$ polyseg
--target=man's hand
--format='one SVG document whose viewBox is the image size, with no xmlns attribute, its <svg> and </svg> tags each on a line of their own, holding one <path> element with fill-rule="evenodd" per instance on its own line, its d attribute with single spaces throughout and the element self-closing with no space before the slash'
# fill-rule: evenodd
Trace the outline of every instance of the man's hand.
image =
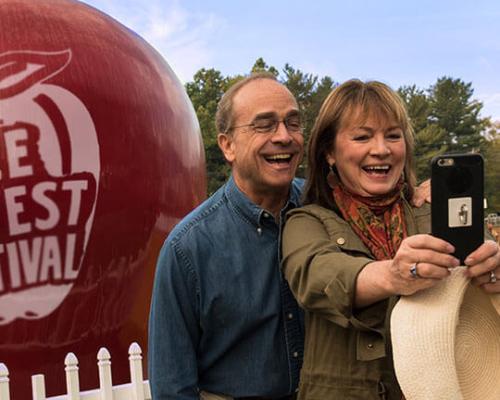
<svg viewBox="0 0 500 400">
<path fill-rule="evenodd" d="M 412 200 L 411 198 L 411 203 L 416 207 L 421 207 L 425 202 L 430 203 L 431 203 L 431 184 L 430 179 L 428 179 L 420 184 L 419 186 L 415 188 L 414 194 Z"/>
</svg>

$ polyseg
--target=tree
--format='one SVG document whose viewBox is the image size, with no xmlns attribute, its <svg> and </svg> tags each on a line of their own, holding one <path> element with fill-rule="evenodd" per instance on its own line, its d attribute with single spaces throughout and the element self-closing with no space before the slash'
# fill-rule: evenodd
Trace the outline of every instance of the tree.
<svg viewBox="0 0 500 400">
<path fill-rule="evenodd" d="M 446 131 L 435 123 L 430 117 L 431 109 L 431 100 L 424 90 L 417 88 L 415 84 L 411 86 L 404 86 L 398 89 L 398 93 L 405 103 L 411 123 L 415 132 L 415 144 L 414 155 L 416 173 L 418 181 L 422 181 L 430 178 L 430 162 L 434 156 L 445 153 L 447 149 L 446 140 Z"/>
<path fill-rule="evenodd" d="M 292 93 L 297 100 L 302 115 L 304 127 L 304 135 L 305 143 L 308 143 L 310 134 L 316 117 L 323 102 L 327 96 L 336 85 L 330 77 L 326 76 L 318 80 L 317 76 L 305 73 L 292 67 L 286 63 L 283 71 L 284 75 L 282 82 Z M 306 156 L 299 167 L 297 174 L 304 177 L 305 173 Z"/>
<path fill-rule="evenodd" d="M 416 87 L 416 84 L 411 86 L 404 86 L 398 89 L 398 94 L 403 100 L 407 108 L 408 113 L 414 129 L 417 132 L 425 128 L 429 124 L 430 104 L 430 100 L 424 91 Z"/>
<path fill-rule="evenodd" d="M 255 62 L 251 70 L 251 73 L 264 72 L 268 72 L 272 74 L 276 77 L 278 77 L 279 73 L 279 72 L 274 66 L 270 66 L 266 63 L 262 57 L 259 57 Z"/>
<path fill-rule="evenodd" d="M 482 103 L 476 100 L 472 99 L 473 91 L 471 83 L 466 83 L 459 79 L 455 79 L 448 77 L 443 77 L 438 79 L 435 85 L 431 86 L 429 90 L 430 102 L 430 121 L 445 130 L 447 134 L 445 140 L 449 151 L 457 152 L 476 151 L 482 150 L 485 143 L 484 137 L 482 134 L 488 125 L 488 119 L 480 117 L 480 112 L 482 108 Z"/>
<path fill-rule="evenodd" d="M 401 87 L 398 92 L 405 103 L 414 128 L 416 141 L 415 154 L 417 177 L 420 181 L 426 179 L 430 176 L 430 160 L 435 156 L 448 152 L 468 152 L 472 151 L 481 152 L 485 151 L 485 131 L 489 124 L 489 119 L 479 117 L 483 105 L 472 97 L 473 93 L 472 84 L 448 77 L 442 77 L 425 91 L 418 88 L 414 85 Z"/>
<path fill-rule="evenodd" d="M 499 192 L 500 184 L 500 121 L 489 125 L 486 137 L 487 143 L 486 149 L 483 154 L 485 159 L 485 196 L 488 201 L 488 212 L 500 212 L 500 190 Z"/>
<path fill-rule="evenodd" d="M 283 70 L 284 76 L 282 82 L 291 92 L 297 100 L 303 119 L 304 119 L 306 131 L 309 132 L 309 127 L 315 116 L 312 113 L 311 106 L 314 95 L 314 91 L 318 78 L 311 74 L 307 74 L 297 69 L 295 69 L 288 64 L 286 64 Z"/>
<path fill-rule="evenodd" d="M 318 84 L 316 87 L 314 95 L 311 102 L 312 114 L 315 119 L 318 114 L 321 106 L 326 98 L 335 87 L 338 86 L 338 83 L 334 82 L 331 77 L 325 76 L 320 79 Z"/>
<path fill-rule="evenodd" d="M 229 173 L 229 168 L 217 144 L 217 134 L 215 126 L 215 116 L 218 102 L 231 83 L 231 79 L 222 76 L 221 72 L 214 69 L 201 69 L 195 74 L 192 82 L 188 82 L 185 86 L 194 108 L 199 122 L 205 149 L 208 184 L 208 193 L 211 194 L 220 186 L 224 183 Z"/>
<path fill-rule="evenodd" d="M 446 134 L 444 129 L 435 124 L 430 124 L 415 133 L 415 145 L 414 156 L 416 173 L 418 181 L 421 182 L 430 178 L 430 165 L 433 157 L 446 153 L 447 147 L 444 141 Z"/>
<path fill-rule="evenodd" d="M 228 83 L 228 78 L 223 77 L 219 70 L 212 69 L 200 69 L 194 76 L 193 82 L 187 82 L 186 87 L 187 94 L 190 98 L 198 118 L 204 142 L 209 143 L 216 141 L 214 119 L 218 102 L 225 91 Z"/>
</svg>

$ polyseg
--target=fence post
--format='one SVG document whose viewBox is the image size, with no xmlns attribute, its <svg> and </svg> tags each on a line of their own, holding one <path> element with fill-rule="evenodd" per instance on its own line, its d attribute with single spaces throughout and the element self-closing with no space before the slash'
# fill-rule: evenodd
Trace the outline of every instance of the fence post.
<svg viewBox="0 0 500 400">
<path fill-rule="evenodd" d="M 9 372 L 7 367 L 4 363 L 0 363 L 0 400 L 10 400 L 9 379 Z"/>
<path fill-rule="evenodd" d="M 129 360 L 131 380 L 132 392 L 134 400 L 144 400 L 143 380 L 142 361 L 142 351 L 140 347 L 137 342 L 133 342 L 129 348 Z"/>
<path fill-rule="evenodd" d="M 80 398 L 79 382 L 78 369 L 78 359 L 74 353 L 71 352 L 66 355 L 65 360 L 66 381 L 68 400 L 79 400 Z"/>
<path fill-rule="evenodd" d="M 33 400 L 45 400 L 46 398 L 46 392 L 44 376 L 43 374 L 38 374 L 36 375 L 32 375 L 32 390 Z"/>
<path fill-rule="evenodd" d="M 109 351 L 105 347 L 101 347 L 97 355 L 99 375 L 100 387 L 100 400 L 112 400 L 113 397 L 112 392 L 111 361 L 111 357 Z"/>
</svg>

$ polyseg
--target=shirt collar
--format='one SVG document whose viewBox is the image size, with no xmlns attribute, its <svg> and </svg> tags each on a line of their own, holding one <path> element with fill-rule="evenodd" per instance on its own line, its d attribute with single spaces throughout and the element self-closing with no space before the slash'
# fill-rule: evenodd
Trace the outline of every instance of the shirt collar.
<svg viewBox="0 0 500 400">
<path fill-rule="evenodd" d="M 242 216 L 253 224 L 260 225 L 261 220 L 264 216 L 268 212 L 251 201 L 237 186 L 232 175 L 231 175 L 225 186 L 224 192 L 230 203 Z M 300 202 L 300 198 L 301 184 L 295 178 L 290 187 L 289 197 L 285 205 L 280 214 L 282 214 L 292 208 L 299 206 Z"/>
</svg>

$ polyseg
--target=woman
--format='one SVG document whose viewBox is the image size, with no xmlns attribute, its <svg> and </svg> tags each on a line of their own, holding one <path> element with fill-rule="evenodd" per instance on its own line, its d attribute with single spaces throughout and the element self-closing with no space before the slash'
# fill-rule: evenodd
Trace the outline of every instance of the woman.
<svg viewBox="0 0 500 400">
<path fill-rule="evenodd" d="M 382 83 L 351 80 L 336 88 L 323 103 L 310 138 L 308 178 L 305 190 L 305 207 L 290 212 L 283 234 L 283 266 L 286 277 L 298 301 L 306 311 L 306 336 L 304 360 L 301 375 L 299 399 L 401 399 L 402 395 L 396 380 L 392 363 L 388 323 L 390 314 L 398 295 L 409 295 L 434 285 L 449 275 L 449 269 L 459 265 L 452 245 L 430 235 L 430 207 L 412 208 L 407 201 L 411 196 L 415 181 L 412 165 L 413 135 L 405 107 L 396 93 Z M 499 283 L 490 283 L 490 270 L 500 276 L 500 252 L 496 243 L 488 241 L 466 259 L 471 277 L 488 291 L 500 291 Z"/>
</svg>

